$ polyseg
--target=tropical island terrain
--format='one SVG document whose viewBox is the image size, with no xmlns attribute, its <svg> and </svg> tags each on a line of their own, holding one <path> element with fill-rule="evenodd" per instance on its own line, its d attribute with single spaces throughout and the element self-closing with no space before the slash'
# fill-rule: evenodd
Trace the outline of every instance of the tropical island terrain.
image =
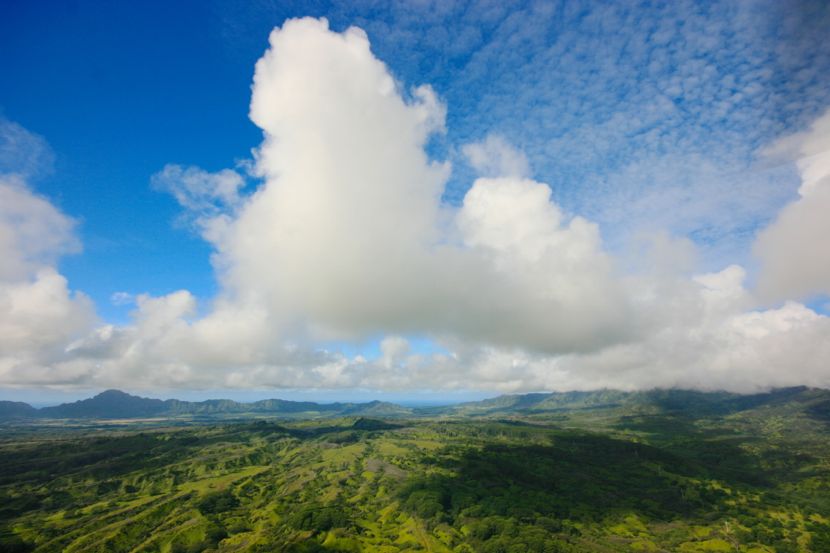
<svg viewBox="0 0 830 553">
<path fill-rule="evenodd" d="M 143 398 L 112 390 L 82 401 L 38 409 L 19 402 L 0 402 L 3 435 L 0 444 L 0 551 L 133 552 L 261 551 L 608 552 L 625 551 L 830 552 L 830 390 L 796 387 L 752 395 L 677 390 L 572 392 L 507 395 L 487 400 L 440 407 L 413 408 L 384 402 L 322 404 L 274 399 L 245 404 L 227 400 L 192 402 Z"/>
</svg>

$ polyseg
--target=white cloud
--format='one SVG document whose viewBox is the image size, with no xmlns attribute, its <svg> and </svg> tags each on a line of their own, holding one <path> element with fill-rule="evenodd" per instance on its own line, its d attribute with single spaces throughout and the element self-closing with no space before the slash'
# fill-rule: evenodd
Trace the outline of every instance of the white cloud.
<svg viewBox="0 0 830 553">
<path fill-rule="evenodd" d="M 23 279 L 33 274 L 40 268 L 53 265 L 59 256 L 69 253 L 74 253 L 80 250 L 80 244 L 73 232 L 75 222 L 57 209 L 46 199 L 36 195 L 29 189 L 23 179 L 15 175 L 0 175 L 0 260 L 0 280 L 12 280 Z"/>
<path fill-rule="evenodd" d="M 478 174 L 485 177 L 527 177 L 530 173 L 529 163 L 524 153 L 511 146 L 502 136 L 491 134 L 483 141 L 465 145 L 462 150 L 468 161 Z"/>
<path fill-rule="evenodd" d="M 390 369 L 397 366 L 409 356 L 410 352 L 410 345 L 408 340 L 400 336 L 386 336 L 380 343 L 381 356 L 378 362 L 385 367 Z"/>
<path fill-rule="evenodd" d="M 324 20 L 292 20 L 271 34 L 271 48 L 257 64 L 250 117 L 265 131 L 265 140 L 257 155 L 257 169 L 266 181 L 215 240 L 227 295 L 243 303 L 266 304 L 286 329 L 304 327 L 313 338 L 366 337 L 378 332 L 445 334 L 473 341 L 517 344 L 547 351 L 568 351 L 618 339 L 614 329 L 625 308 L 611 278 L 611 262 L 603 255 L 597 229 L 579 217 L 569 221 L 550 201 L 546 185 L 520 180 L 478 181 L 457 214 L 439 202 L 449 167 L 428 160 L 423 150 L 430 133 L 442 130 L 444 109 L 427 87 L 420 87 L 408 103 L 383 64 L 372 55 L 365 33 L 353 28 L 340 35 L 329 31 Z M 512 243 L 502 244 L 491 241 L 492 234 L 517 235 Z M 523 233 L 534 233 L 532 245 L 520 243 Z M 540 266 L 525 255 L 545 259 Z M 521 261 L 521 271 L 506 268 Z"/>
<path fill-rule="evenodd" d="M 798 199 L 784 208 L 770 225 L 759 234 L 754 245 L 754 252 L 761 261 L 762 266 L 758 281 L 758 292 L 766 299 L 775 301 L 806 298 L 819 294 L 830 295 L 830 248 L 827 241 L 830 236 L 830 132 L 830 109 L 825 114 L 815 121 L 808 131 L 784 139 L 771 149 L 771 155 L 797 159 L 796 164 L 802 179 Z"/>
<path fill-rule="evenodd" d="M 798 303 L 790 302 L 777 309 L 761 311 L 746 310 L 752 299 L 742 284 L 743 272 L 739 267 L 730 267 L 721 272 L 703 275 L 681 282 L 682 290 L 675 290 L 671 299 L 671 310 L 682 310 L 682 315 L 674 318 L 663 312 L 658 325 L 642 339 L 589 352 L 557 356 L 534 354 L 520 349 L 455 347 L 456 356 L 435 356 L 420 372 L 416 366 L 409 376 L 412 382 L 441 379 L 448 387 L 470 387 L 507 392 L 612 388 L 630 390 L 657 387 L 673 387 L 751 392 L 782 386 L 806 385 L 830 387 L 830 373 L 826 370 L 830 356 L 830 319 Z"/>
<path fill-rule="evenodd" d="M 36 134 L 31 132 L 19 125 L 0 116 L 0 174 L 15 175 L 23 180 L 51 172 L 54 160 L 54 156 L 51 149 L 43 138 Z"/>
<path fill-rule="evenodd" d="M 111 303 L 116 306 L 121 306 L 128 305 L 134 303 L 136 299 L 133 294 L 123 291 L 119 291 L 112 294 L 110 298 Z"/>
<path fill-rule="evenodd" d="M 0 283 L 0 351 L 37 356 L 43 353 L 53 353 L 63 348 L 69 339 L 81 332 L 87 331 L 93 320 L 92 307 L 88 299 L 80 295 L 73 297 L 68 289 L 66 279 L 51 268 L 43 268 L 33 278 L 20 281 Z"/>
<path fill-rule="evenodd" d="M 70 292 L 65 278 L 57 272 L 53 264 L 61 254 L 77 251 L 79 245 L 73 233 L 74 222 L 58 210 L 47 200 L 32 193 L 21 178 L 15 175 L 0 175 L 0 289 L 0 381 L 8 384 L 20 381 L 32 382 L 49 373 L 47 380 L 51 381 L 54 374 L 40 369 L 63 357 L 66 345 L 72 340 L 90 331 L 95 320 L 93 305 L 84 295 Z M 54 379 L 63 380 L 62 375 Z"/>
<path fill-rule="evenodd" d="M 242 175 L 233 170 L 227 169 L 212 173 L 197 167 L 184 167 L 174 164 L 168 164 L 162 170 L 151 177 L 151 184 L 155 189 L 170 193 L 185 210 L 182 219 L 184 223 L 191 225 L 208 241 L 212 241 L 223 232 L 232 215 L 242 202 L 241 190 L 245 187 L 245 180 Z"/>
<path fill-rule="evenodd" d="M 233 170 L 225 169 L 215 173 L 210 173 L 195 167 L 184 167 L 173 164 L 168 164 L 158 173 L 152 176 L 151 182 L 154 187 L 172 194 L 183 207 L 192 211 L 214 213 L 234 206 L 240 202 L 239 190 L 245 185 L 243 177 Z"/>
<path fill-rule="evenodd" d="M 498 279 L 490 288 L 491 295 L 482 294 L 477 300 L 482 305 L 491 304 L 491 308 L 471 313 L 480 325 L 493 325 L 488 342 L 524 346 L 553 353 L 581 349 L 592 349 L 620 339 L 627 335 L 624 322 L 629 313 L 623 291 L 617 280 L 611 258 L 603 252 L 598 227 L 579 217 L 568 219 L 550 199 L 550 188 L 533 180 L 499 179 L 478 179 L 466 195 L 457 219 L 465 244 L 485 262 L 485 267 L 495 271 Z M 482 278 L 481 274 L 468 276 L 471 281 Z"/>
</svg>

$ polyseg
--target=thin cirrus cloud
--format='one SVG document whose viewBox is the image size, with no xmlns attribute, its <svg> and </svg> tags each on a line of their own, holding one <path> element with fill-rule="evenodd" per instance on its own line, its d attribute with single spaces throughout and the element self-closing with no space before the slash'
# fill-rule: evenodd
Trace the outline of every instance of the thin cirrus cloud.
<svg viewBox="0 0 830 553">
<path fill-rule="evenodd" d="M 446 107 L 428 85 L 405 91 L 371 50 L 367 35 L 357 27 L 333 33 L 324 19 L 289 20 L 271 33 L 269 49 L 256 65 L 250 115 L 265 135 L 251 171 L 262 183 L 246 194 L 243 175 L 231 170 L 215 173 L 170 164 L 152 179 L 155 187 L 171 192 L 214 250 L 212 261 L 222 290 L 201 313 L 196 298 L 186 289 L 158 297 L 137 294 L 131 325 L 117 326 L 96 321 L 84 296 L 70 293 L 53 263 L 72 240 L 71 223 L 53 207 L 23 210 L 0 203 L 2 237 L 11 259 L 36 260 L 5 278 L 0 322 L 17 341 L 0 362 L 0 380 L 7 385 L 127 385 L 134 388 L 294 387 L 395 389 L 475 388 L 507 391 L 615 387 L 683 386 L 745 390 L 791 384 L 829 385 L 830 325 L 828 318 L 795 301 L 766 309 L 745 285 L 746 271 L 737 265 L 694 276 L 694 245 L 661 231 L 643 237 L 644 251 L 633 264 L 608 251 L 596 222 L 568 212 L 551 199 L 551 187 L 528 178 L 529 165 L 523 154 L 495 134 L 463 150 L 480 173 L 456 207 L 441 202 L 452 167 L 430 159 L 425 152 L 430 137 L 446 132 Z M 333 340 L 358 340 L 383 335 L 378 359 L 351 357 L 316 345 Z M 23 290 L 46 286 L 55 308 L 45 317 L 19 311 Z M 406 335 L 426 335 L 443 346 L 439 353 L 419 353 L 409 346 Z M 14 206 L 41 202 L 18 176 Z M 55 235 L 34 239 L 18 240 L 16 228 L 52 229 Z M 805 145 L 825 131 L 819 123 L 798 142 Z M 765 233 L 774 235 L 788 208 Z M 801 300 L 803 290 L 793 289 L 787 300 Z M 814 169 L 803 169 L 805 182 L 812 182 Z M 59 323 L 63 333 L 43 332 Z"/>
<path fill-rule="evenodd" d="M 484 141 L 467 144 L 461 149 L 470 164 L 479 175 L 490 177 L 506 176 L 523 177 L 530 175 L 530 167 L 526 156 L 510 144 L 502 137 L 498 135 L 491 134 L 486 137 Z"/>
</svg>

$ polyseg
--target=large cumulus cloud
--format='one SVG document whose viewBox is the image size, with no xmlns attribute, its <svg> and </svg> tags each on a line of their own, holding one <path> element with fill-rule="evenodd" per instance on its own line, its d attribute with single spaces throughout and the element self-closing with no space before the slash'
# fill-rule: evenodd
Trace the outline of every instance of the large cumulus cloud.
<svg viewBox="0 0 830 553">
<path fill-rule="evenodd" d="M 514 177 L 477 180 L 459 212 L 449 211 L 439 201 L 450 167 L 429 160 L 423 150 L 431 133 L 442 131 L 445 109 L 428 86 L 403 91 L 380 61 L 372 55 L 366 34 L 354 27 L 341 34 L 329 32 L 325 21 L 306 19 L 289 22 L 271 34 L 271 48 L 256 65 L 250 118 L 262 128 L 266 139 L 258 151 L 256 169 L 265 182 L 215 242 L 226 291 L 241 301 L 265 303 L 293 329 L 303 319 L 313 337 L 361 338 L 377 332 L 446 334 L 472 341 L 518 345 L 551 352 L 590 348 L 616 339 L 625 307 L 621 292 L 614 284 L 612 264 L 602 251 L 597 227 L 579 218 L 570 219 L 551 203 L 548 186 Z"/>
</svg>

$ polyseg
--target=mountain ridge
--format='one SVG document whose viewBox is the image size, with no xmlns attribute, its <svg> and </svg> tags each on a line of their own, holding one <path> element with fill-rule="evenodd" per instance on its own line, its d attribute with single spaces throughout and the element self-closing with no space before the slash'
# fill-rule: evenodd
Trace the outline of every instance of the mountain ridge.
<svg viewBox="0 0 830 553">
<path fill-rule="evenodd" d="M 819 405 L 830 405 L 830 390 L 800 386 L 752 394 L 742 394 L 720 391 L 701 391 L 677 389 L 655 389 L 643 391 L 625 391 L 606 389 L 591 391 L 547 392 L 503 395 L 479 401 L 437 407 L 413 408 L 378 400 L 360 403 L 343 402 L 325 403 L 279 399 L 268 399 L 245 403 L 227 399 L 212 399 L 195 402 L 173 399 L 164 400 L 137 396 L 113 388 L 86 399 L 38 409 L 24 402 L 0 401 L 0 420 L 19 419 L 128 419 L 180 417 L 184 416 L 205 417 L 228 415 L 250 416 L 275 415 L 292 418 L 307 417 L 311 418 L 356 417 L 364 416 L 393 418 L 411 416 L 481 416 L 512 415 L 635 407 L 645 407 L 666 412 L 689 411 L 714 415 L 731 413 L 766 405 L 772 405 L 794 401 Z"/>
<path fill-rule="evenodd" d="M 276 399 L 268 399 L 245 403 L 227 399 L 211 399 L 194 402 L 176 399 L 163 400 L 138 396 L 114 389 L 109 389 L 89 398 L 38 409 L 26 403 L 10 401 L 0 401 L 0 419 L 20 418 L 73 419 L 97 418 L 104 419 L 129 419 L 162 417 L 261 414 L 274 414 L 293 415 L 317 413 L 324 415 L 353 415 L 393 413 L 400 414 L 409 414 L 412 409 L 377 401 L 362 403 L 322 403 Z M 378 406 L 386 406 L 385 410 Z"/>
</svg>

